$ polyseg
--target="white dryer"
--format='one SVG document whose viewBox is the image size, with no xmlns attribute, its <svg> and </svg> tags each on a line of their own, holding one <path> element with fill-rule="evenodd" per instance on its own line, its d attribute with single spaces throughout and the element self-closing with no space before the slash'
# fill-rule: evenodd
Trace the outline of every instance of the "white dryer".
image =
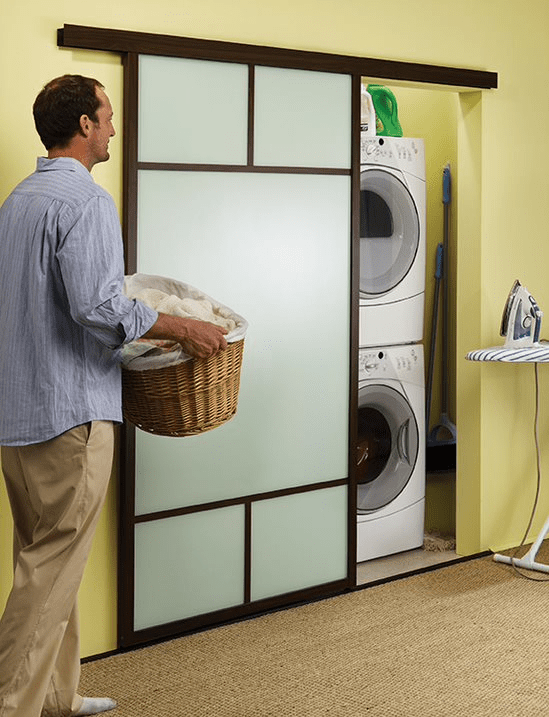
<svg viewBox="0 0 549 717">
<path fill-rule="evenodd" d="M 357 561 L 360 562 L 420 547 L 424 539 L 425 463 L 424 361 L 422 345 L 404 345 L 359 350 L 359 387 L 357 465 Z"/>
<path fill-rule="evenodd" d="M 426 239 L 426 180 L 424 142 L 421 138 L 373 137 L 362 134 L 361 139 L 360 219 L 360 318 L 359 343 L 361 347 L 393 345 L 423 341 Z"/>
</svg>

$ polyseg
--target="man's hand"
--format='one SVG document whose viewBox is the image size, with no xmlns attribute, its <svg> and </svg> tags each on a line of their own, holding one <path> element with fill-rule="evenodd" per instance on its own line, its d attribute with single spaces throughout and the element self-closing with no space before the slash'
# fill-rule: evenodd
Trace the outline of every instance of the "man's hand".
<svg viewBox="0 0 549 717">
<path fill-rule="evenodd" d="M 228 330 L 211 323 L 159 313 L 157 321 L 142 338 L 162 339 L 175 341 L 180 344 L 185 352 L 192 356 L 199 358 L 206 358 L 227 347 L 227 343 L 224 337 Z"/>
</svg>

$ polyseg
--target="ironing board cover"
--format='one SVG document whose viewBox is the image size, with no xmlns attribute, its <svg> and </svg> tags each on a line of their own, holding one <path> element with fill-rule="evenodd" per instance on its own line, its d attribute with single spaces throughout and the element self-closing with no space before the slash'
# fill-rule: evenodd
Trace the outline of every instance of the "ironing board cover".
<svg viewBox="0 0 549 717">
<path fill-rule="evenodd" d="M 511 348 L 503 346 L 475 350 L 470 352 L 466 355 L 466 359 L 472 361 L 490 361 L 511 362 L 518 363 L 522 362 L 529 363 L 536 363 L 549 362 L 549 342 L 540 342 L 539 344 L 523 348 Z"/>
</svg>

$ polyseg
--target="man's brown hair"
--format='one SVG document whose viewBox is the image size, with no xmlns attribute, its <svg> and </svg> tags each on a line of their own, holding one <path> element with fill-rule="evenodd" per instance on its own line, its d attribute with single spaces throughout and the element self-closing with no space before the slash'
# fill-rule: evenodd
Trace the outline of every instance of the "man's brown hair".
<svg viewBox="0 0 549 717">
<path fill-rule="evenodd" d="M 78 75 L 64 75 L 49 82 L 38 95 L 33 106 L 33 112 L 36 128 L 42 142 L 47 150 L 66 147 L 70 141 L 80 130 L 80 119 L 82 115 L 87 115 L 92 122 L 98 122 L 96 113 L 101 101 L 97 98 L 96 89 L 103 89 L 103 85 L 96 80 Z"/>
</svg>

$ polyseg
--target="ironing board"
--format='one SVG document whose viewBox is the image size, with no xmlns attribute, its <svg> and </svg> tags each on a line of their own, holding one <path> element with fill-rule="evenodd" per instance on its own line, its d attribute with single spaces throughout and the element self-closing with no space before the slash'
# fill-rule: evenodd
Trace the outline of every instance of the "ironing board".
<svg viewBox="0 0 549 717">
<path fill-rule="evenodd" d="M 549 363 L 549 342 L 539 342 L 538 345 L 521 348 L 507 347 L 503 346 L 471 351 L 466 355 L 466 359 L 472 361 L 484 361 L 518 363 Z M 521 559 L 497 554 L 493 556 L 495 561 L 523 568 L 529 570 L 538 571 L 549 574 L 549 565 L 535 561 L 535 557 L 543 541 L 549 532 L 549 516 L 530 549 Z M 539 445 L 537 438 L 537 422 L 535 426 L 536 434 L 536 448 L 538 468 L 540 464 Z"/>
</svg>

